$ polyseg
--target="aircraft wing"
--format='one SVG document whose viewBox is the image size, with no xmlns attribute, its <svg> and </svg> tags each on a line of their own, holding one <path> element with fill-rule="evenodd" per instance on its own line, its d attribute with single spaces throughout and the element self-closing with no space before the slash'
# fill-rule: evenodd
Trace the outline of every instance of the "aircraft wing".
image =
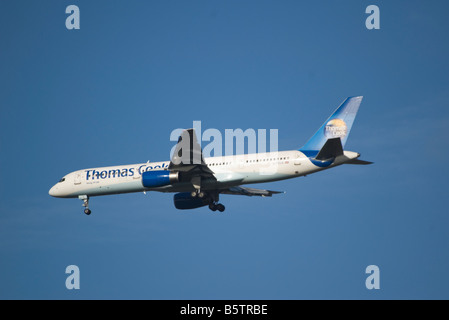
<svg viewBox="0 0 449 320">
<path fill-rule="evenodd" d="M 194 129 L 187 129 L 182 132 L 179 138 L 169 165 L 168 169 L 171 170 L 180 172 L 185 178 L 191 180 L 195 187 L 199 190 L 201 183 L 201 179 L 210 178 L 215 179 L 213 172 L 206 164 L 203 157 L 201 147 L 198 143 Z"/>
<path fill-rule="evenodd" d="M 282 191 L 275 191 L 259 189 L 243 187 L 231 187 L 227 189 L 220 190 L 220 193 L 227 194 L 238 195 L 255 196 L 270 197 L 274 194 L 286 193 Z"/>
<path fill-rule="evenodd" d="M 216 180 L 214 173 L 206 164 L 203 157 L 201 147 L 198 143 L 194 129 L 187 129 L 182 132 L 179 138 L 169 165 L 168 169 L 171 170 L 180 172 L 186 180 L 191 180 L 196 189 L 200 189 L 201 185 L 201 180 L 207 178 L 211 178 Z M 285 192 L 257 189 L 253 188 L 241 187 L 236 186 L 225 189 L 219 189 L 219 193 L 227 194 L 253 196 L 271 197 L 274 194 L 284 193 Z"/>
</svg>

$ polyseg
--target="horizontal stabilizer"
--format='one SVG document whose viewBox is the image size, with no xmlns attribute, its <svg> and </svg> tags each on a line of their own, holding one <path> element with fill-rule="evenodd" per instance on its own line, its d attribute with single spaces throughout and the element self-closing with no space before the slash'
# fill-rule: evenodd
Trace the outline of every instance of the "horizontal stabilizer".
<svg viewBox="0 0 449 320">
<path fill-rule="evenodd" d="M 357 159 L 353 159 L 346 162 L 344 163 L 346 164 L 363 165 L 368 165 L 373 163 L 374 162 L 366 161 Z"/>
<path fill-rule="evenodd" d="M 231 187 L 227 189 L 221 190 L 220 193 L 227 194 L 239 195 L 254 196 L 270 197 L 274 194 L 278 194 L 286 192 L 268 190 L 256 189 L 255 188 L 241 187 L 235 186 L 237 187 Z"/>
<path fill-rule="evenodd" d="M 341 140 L 340 138 L 331 138 L 333 139 L 328 139 L 315 158 L 316 160 L 320 160 L 321 161 L 330 159 L 335 158 L 338 156 L 343 155 L 343 149 L 342 145 Z"/>
</svg>

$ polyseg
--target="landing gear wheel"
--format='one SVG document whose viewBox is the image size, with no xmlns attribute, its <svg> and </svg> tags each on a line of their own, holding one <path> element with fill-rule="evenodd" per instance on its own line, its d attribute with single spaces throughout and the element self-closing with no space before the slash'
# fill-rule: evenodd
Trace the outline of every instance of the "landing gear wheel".
<svg viewBox="0 0 449 320">
<path fill-rule="evenodd" d="M 191 197 L 193 198 L 197 197 L 198 194 L 197 191 L 193 191 L 192 193 L 191 191 Z"/>
<path fill-rule="evenodd" d="M 225 211 L 225 206 L 221 204 L 217 204 L 216 207 L 218 211 L 223 212 Z"/>
<path fill-rule="evenodd" d="M 205 197 L 205 193 L 204 192 L 200 192 L 197 194 L 199 198 L 204 198 Z"/>
<path fill-rule="evenodd" d="M 209 204 L 209 209 L 215 212 L 217 210 L 217 206 L 214 204 Z"/>
<path fill-rule="evenodd" d="M 85 207 L 84 212 L 86 215 L 90 215 L 91 214 L 91 210 L 88 208 L 89 204 L 89 196 L 85 195 L 79 195 L 78 198 L 83 201 L 83 207 Z"/>
</svg>

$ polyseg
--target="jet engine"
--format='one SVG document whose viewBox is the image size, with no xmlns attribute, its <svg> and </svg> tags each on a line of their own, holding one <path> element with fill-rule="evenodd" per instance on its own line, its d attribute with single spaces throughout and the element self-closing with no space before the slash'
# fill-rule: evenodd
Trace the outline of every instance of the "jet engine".
<svg viewBox="0 0 449 320">
<path fill-rule="evenodd" d="M 174 195 L 174 204 L 177 209 L 193 209 L 205 206 L 209 204 L 211 200 L 207 197 L 202 198 L 198 197 L 192 197 L 190 192 L 184 192 L 182 193 L 178 193 Z"/>
<path fill-rule="evenodd" d="M 172 172 L 168 170 L 154 170 L 150 171 L 142 172 L 142 185 L 147 188 L 153 188 L 165 186 L 178 182 L 179 182 L 179 172 Z"/>
</svg>

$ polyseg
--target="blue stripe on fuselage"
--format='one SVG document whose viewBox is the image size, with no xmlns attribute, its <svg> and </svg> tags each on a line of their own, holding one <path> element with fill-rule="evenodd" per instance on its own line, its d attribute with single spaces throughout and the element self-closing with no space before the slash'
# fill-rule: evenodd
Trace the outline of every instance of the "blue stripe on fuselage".
<svg viewBox="0 0 449 320">
<path fill-rule="evenodd" d="M 335 158 L 325 161 L 316 160 L 315 158 L 317 155 L 319 151 L 311 150 L 301 150 L 302 153 L 307 156 L 312 163 L 316 166 L 321 167 L 327 167 L 331 165 L 334 162 Z"/>
</svg>

